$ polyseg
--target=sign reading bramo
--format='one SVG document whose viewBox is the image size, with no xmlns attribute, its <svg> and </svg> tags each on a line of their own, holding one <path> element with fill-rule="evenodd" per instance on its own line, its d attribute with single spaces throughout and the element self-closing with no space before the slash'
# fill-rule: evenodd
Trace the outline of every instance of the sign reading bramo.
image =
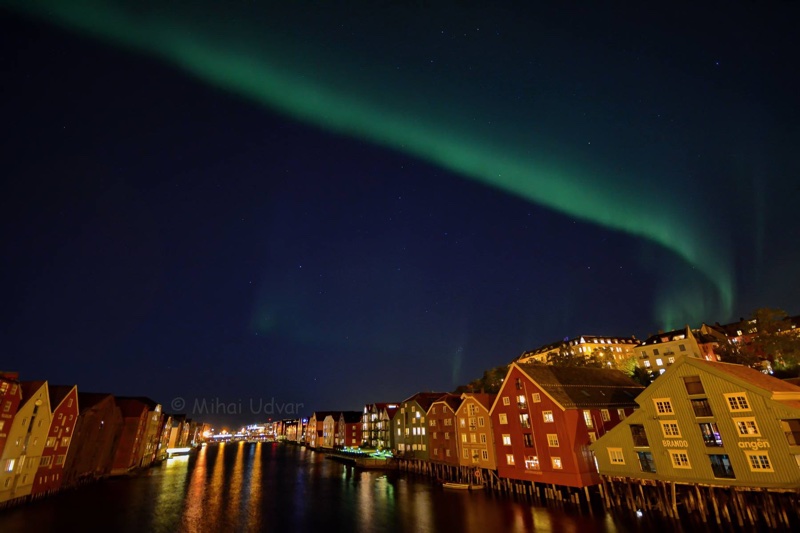
<svg viewBox="0 0 800 533">
<path fill-rule="evenodd" d="M 274 397 L 268 398 L 251 398 L 243 400 L 228 401 L 218 398 L 195 398 L 190 408 L 191 415 L 239 415 L 243 414 L 266 415 L 298 415 L 303 407 L 304 403 L 277 402 Z M 181 397 L 172 399 L 171 406 L 172 410 L 177 412 L 182 411 L 188 406 L 185 399 Z"/>
</svg>

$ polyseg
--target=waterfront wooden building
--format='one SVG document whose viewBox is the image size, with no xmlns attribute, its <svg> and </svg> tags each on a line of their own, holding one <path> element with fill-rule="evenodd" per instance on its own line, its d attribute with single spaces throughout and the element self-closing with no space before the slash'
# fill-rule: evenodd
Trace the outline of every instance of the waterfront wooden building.
<svg viewBox="0 0 800 533">
<path fill-rule="evenodd" d="M 458 450 L 459 462 L 460 466 L 484 469 L 488 471 L 496 470 L 496 460 L 494 439 L 490 409 L 496 397 L 496 394 L 480 393 L 462 393 L 462 402 L 456 412 L 458 423 Z"/>
<path fill-rule="evenodd" d="M 462 402 L 461 396 L 456 394 L 445 394 L 431 404 L 427 412 L 427 430 L 429 446 L 429 456 L 431 462 L 454 467 L 459 467 L 456 413 Z"/>
<path fill-rule="evenodd" d="M 633 412 L 636 405 L 634 399 L 644 388 L 620 371 L 610 369 L 561 367 L 537 364 L 512 363 L 491 409 L 491 414 L 497 457 L 497 471 L 501 478 L 569 487 L 584 487 L 601 483 L 588 445 Z"/>
<path fill-rule="evenodd" d="M 48 384 L 48 392 L 51 409 L 51 421 L 48 434 L 30 494 L 33 498 L 60 490 L 64 479 L 64 468 L 68 452 L 74 444 L 72 440 L 79 413 L 79 407 L 77 386 L 53 386 Z"/>
<path fill-rule="evenodd" d="M 395 434 L 398 455 L 407 460 L 429 461 L 428 438 L 426 423 L 427 412 L 433 402 L 447 393 L 441 392 L 420 392 L 401 402 L 399 411 L 395 416 L 394 422 Z"/>
<path fill-rule="evenodd" d="M 46 381 L 24 381 L 19 384 L 21 391 L 21 401 L 16 414 L 11 423 L 6 445 L 0 458 L 0 506 L 27 499 L 30 495 L 52 420 L 47 383 Z"/>
<path fill-rule="evenodd" d="M 14 372 L 0 372 L 0 458 L 2 456 L 8 437 L 14 417 L 19 407 L 22 400 L 22 392 L 19 384 L 18 373 Z"/>
<path fill-rule="evenodd" d="M 149 416 L 149 406 L 137 398 L 115 397 L 115 401 L 120 410 L 123 420 L 123 425 L 112 466 L 112 475 L 126 474 L 133 469 L 139 467 L 145 445 L 145 437 Z"/>
<path fill-rule="evenodd" d="M 800 490 L 800 387 L 743 366 L 686 357 L 679 360 L 637 397 L 639 409 L 621 424 L 591 446 L 602 475 L 694 484 Z"/>
<path fill-rule="evenodd" d="M 392 430 L 392 421 L 396 412 L 399 408 L 399 402 L 380 402 L 365 405 L 362 417 L 362 447 L 372 449 L 390 449 L 394 448 L 394 436 Z"/>
<path fill-rule="evenodd" d="M 338 416 L 339 412 L 331 411 L 315 411 L 309 419 L 305 434 L 305 442 L 307 446 L 313 449 L 325 447 L 324 439 L 325 433 L 324 426 L 324 422 L 327 417 L 336 414 L 338 421 Z M 326 447 L 332 448 L 333 446 L 331 437 L 331 445 Z M 332 424 L 330 427 L 330 431 L 334 431 Z"/>
<path fill-rule="evenodd" d="M 112 394 L 78 392 L 78 400 L 79 412 L 73 433 L 71 445 L 67 454 L 63 473 L 64 479 L 62 486 L 67 487 L 107 477 L 111 471 L 116 448 L 121 435 L 123 424 L 122 414 Z"/>
<path fill-rule="evenodd" d="M 362 432 L 362 413 L 359 411 L 343 411 L 340 415 L 337 428 L 337 437 L 335 443 L 336 448 L 347 447 L 359 447 L 363 441 Z"/>
</svg>

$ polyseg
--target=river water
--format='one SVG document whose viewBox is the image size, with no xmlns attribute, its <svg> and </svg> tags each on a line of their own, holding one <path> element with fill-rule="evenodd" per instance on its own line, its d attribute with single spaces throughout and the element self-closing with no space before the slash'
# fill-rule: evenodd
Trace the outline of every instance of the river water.
<svg viewBox="0 0 800 533">
<path fill-rule="evenodd" d="M 14 509 L 0 511 L 0 532 L 76 531 L 141 532 L 278 531 L 353 532 L 364 531 L 433 532 L 437 531 L 476 532 L 556 531 L 577 533 L 675 530 L 671 523 L 658 522 L 653 518 L 619 517 L 598 510 L 591 513 L 569 506 L 543 507 L 488 492 L 451 491 L 443 489 L 426 477 L 397 472 L 363 471 L 326 459 L 324 455 L 291 445 L 270 443 L 230 443 L 203 447 L 195 456 L 170 459 L 140 475 L 108 480 L 76 489 Z"/>
</svg>

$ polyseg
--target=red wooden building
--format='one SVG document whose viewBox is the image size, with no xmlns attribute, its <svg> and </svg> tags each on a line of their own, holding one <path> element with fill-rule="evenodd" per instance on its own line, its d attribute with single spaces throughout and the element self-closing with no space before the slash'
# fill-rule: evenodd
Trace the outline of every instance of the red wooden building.
<svg viewBox="0 0 800 533">
<path fill-rule="evenodd" d="M 61 487 L 63 480 L 63 473 L 67 455 L 72 443 L 72 439 L 79 412 L 77 386 L 54 386 L 48 384 L 48 391 L 52 416 L 48 434 L 31 490 L 31 496 L 35 498 L 42 495 L 58 491 Z"/>
<path fill-rule="evenodd" d="M 337 447 L 360 447 L 363 437 L 362 413 L 359 411 L 343 411 L 340 416 L 338 423 L 336 443 Z"/>
<path fill-rule="evenodd" d="M 123 420 L 122 430 L 113 461 L 112 474 L 124 474 L 139 466 L 145 443 L 145 435 L 148 422 L 149 406 L 145 403 L 135 398 L 115 398 L 117 405 L 120 409 Z"/>
<path fill-rule="evenodd" d="M 22 392 L 19 384 L 18 373 L 14 372 L 0 372 L 0 457 L 2 457 L 3 451 L 6 443 L 13 419 L 16 414 L 22 399 Z"/>
<path fill-rule="evenodd" d="M 110 474 L 117 445 L 121 435 L 123 424 L 122 414 L 112 395 L 103 393 L 88 393 L 78 392 L 79 412 L 66 462 L 64 468 L 64 480 L 62 486 L 67 487 L 106 477 Z"/>
<path fill-rule="evenodd" d="M 429 446 L 429 461 L 457 467 L 459 463 L 458 446 L 458 428 L 456 418 L 456 412 L 463 401 L 460 395 L 452 394 L 446 394 L 431 404 L 427 413 L 428 423 L 427 434 Z"/>
<path fill-rule="evenodd" d="M 620 371 L 607 369 L 562 367 L 537 364 L 512 363 L 492 407 L 491 414 L 494 431 L 498 475 L 502 478 L 573 487 L 582 487 L 598 484 L 600 479 L 588 445 L 624 419 L 637 405 L 634 399 L 644 388 Z"/>
</svg>

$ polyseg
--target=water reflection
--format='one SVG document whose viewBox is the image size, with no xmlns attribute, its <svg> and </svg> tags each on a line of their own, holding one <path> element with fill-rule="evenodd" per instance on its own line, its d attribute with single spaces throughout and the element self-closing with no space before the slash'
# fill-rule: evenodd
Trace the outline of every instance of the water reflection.
<svg viewBox="0 0 800 533">
<path fill-rule="evenodd" d="M 533 506 L 528 502 L 486 492 L 446 491 L 426 478 L 395 472 L 363 471 L 326 459 L 323 455 L 287 445 L 264 443 L 228 443 L 201 448 L 195 456 L 171 459 L 141 476 L 117 479 L 71 491 L 21 508 L 0 512 L 0 532 L 33 531 L 112 531 L 116 533 L 140 531 L 197 533 L 211 531 L 305 531 L 334 529 L 338 531 L 428 531 L 496 532 L 557 531 L 580 533 L 661 530 L 663 525 L 634 519 L 623 522 L 606 513 L 582 514 L 568 506 L 560 509 Z"/>
</svg>

